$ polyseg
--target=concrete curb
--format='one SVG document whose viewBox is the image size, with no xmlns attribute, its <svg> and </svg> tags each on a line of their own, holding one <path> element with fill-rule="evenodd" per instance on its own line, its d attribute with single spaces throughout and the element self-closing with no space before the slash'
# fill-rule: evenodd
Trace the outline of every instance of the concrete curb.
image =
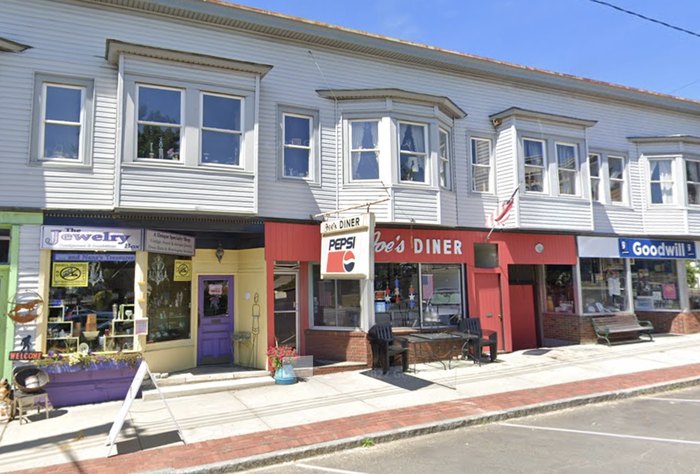
<svg viewBox="0 0 700 474">
<path fill-rule="evenodd" d="M 376 443 L 382 443 L 471 426 L 480 425 L 537 414 L 546 413 L 581 406 L 618 400 L 680 389 L 700 385 L 700 376 L 681 379 L 615 391 L 603 392 L 523 406 L 505 410 L 447 420 L 421 424 L 384 432 L 378 432 L 300 447 L 188 468 L 142 471 L 142 474 L 169 474 L 173 473 L 196 474 L 214 474 L 236 472 L 278 464 L 354 448 L 362 447 L 363 441 L 369 439 Z"/>
</svg>

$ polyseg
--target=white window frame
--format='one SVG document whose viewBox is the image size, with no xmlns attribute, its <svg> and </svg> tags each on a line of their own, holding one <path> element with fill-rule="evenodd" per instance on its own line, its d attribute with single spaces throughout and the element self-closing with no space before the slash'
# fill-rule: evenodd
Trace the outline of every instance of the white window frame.
<svg viewBox="0 0 700 474">
<path fill-rule="evenodd" d="M 92 162 L 92 124 L 94 112 L 94 81 L 89 79 L 43 74 L 35 74 L 34 85 L 34 105 L 32 121 L 32 137 L 29 162 L 30 165 L 50 166 L 54 165 L 65 166 L 89 166 Z M 44 155 L 45 127 L 46 123 L 75 126 L 80 127 L 78 142 L 79 150 L 77 158 L 48 158 Z M 80 102 L 80 122 L 46 121 L 46 110 L 48 87 L 55 87 L 69 89 L 80 90 L 81 94 Z"/>
<path fill-rule="evenodd" d="M 244 98 L 238 96 L 227 94 L 217 93 L 206 91 L 200 91 L 199 126 L 199 144 L 198 161 L 199 165 L 206 167 L 219 166 L 241 168 L 242 155 L 244 151 L 243 143 L 244 139 Z M 221 129 L 208 127 L 204 126 L 204 96 L 209 96 L 222 97 L 227 99 L 238 100 L 240 104 L 239 107 L 240 113 L 239 120 L 240 130 Z M 202 161 L 203 155 L 203 131 L 207 131 L 235 135 L 239 135 L 239 152 L 237 164 L 217 163 L 206 163 Z"/>
<path fill-rule="evenodd" d="M 676 188 L 677 180 L 675 166 L 678 157 L 671 155 L 652 155 L 646 157 L 647 165 L 648 189 L 648 204 L 651 206 L 671 206 L 677 204 L 678 200 L 677 199 L 678 190 Z M 657 183 L 660 185 L 664 183 L 670 183 L 670 187 L 672 192 L 671 202 L 663 203 L 654 203 L 653 200 L 652 186 Z M 671 180 L 652 180 L 652 162 L 656 161 L 666 161 L 670 162 L 671 176 Z"/>
<path fill-rule="evenodd" d="M 605 202 L 604 190 L 601 186 L 603 181 L 601 174 L 603 168 L 602 155 L 596 152 L 588 152 L 588 161 L 591 192 L 591 200 L 595 202 Z M 592 158 L 596 159 L 598 166 L 597 165 L 598 170 L 596 175 L 593 175 Z M 598 196 L 597 200 L 594 196 L 594 188 L 597 192 Z"/>
<path fill-rule="evenodd" d="M 440 188 L 450 191 L 452 190 L 452 157 L 451 134 L 446 130 L 442 128 L 438 128 L 438 180 Z"/>
<path fill-rule="evenodd" d="M 133 138 L 134 161 L 139 162 L 152 162 L 159 163 L 166 162 L 172 164 L 183 163 L 187 142 L 185 135 L 186 109 L 185 110 L 186 89 L 177 87 L 173 87 L 149 83 L 137 82 L 135 92 L 135 115 L 133 119 L 135 124 Z M 180 93 L 180 124 L 176 125 L 168 123 L 143 121 L 139 121 L 138 114 L 141 88 L 158 89 L 176 91 Z M 179 147 L 179 156 L 177 160 L 167 160 L 163 158 L 138 157 L 138 138 L 139 134 L 138 130 L 140 124 L 147 125 L 158 126 L 175 127 L 179 128 L 180 132 Z M 199 163 L 199 156 L 197 160 Z"/>
<path fill-rule="evenodd" d="M 580 193 L 579 172 L 579 160 L 578 145 L 574 143 L 555 141 L 554 144 L 555 161 L 556 165 L 557 189 L 557 193 L 559 196 L 572 197 L 578 197 L 582 194 Z M 574 168 L 572 169 L 562 167 L 560 163 L 559 150 L 559 146 L 572 148 L 574 152 Z M 573 174 L 574 193 L 562 193 L 562 182 L 561 177 L 562 173 Z"/>
<path fill-rule="evenodd" d="M 478 137 L 470 137 L 469 146 L 471 170 L 471 184 L 470 188 L 473 193 L 486 194 L 494 194 L 494 186 L 493 159 L 494 161 L 492 140 L 488 138 Z M 488 149 L 488 165 L 478 164 L 475 160 L 475 143 L 482 142 L 487 143 Z M 484 169 L 488 170 L 488 177 L 487 181 L 488 189 L 484 191 L 476 190 L 476 182 L 475 178 L 477 169 Z"/>
<path fill-rule="evenodd" d="M 423 122 L 416 122 L 404 120 L 397 120 L 396 132 L 397 140 L 397 152 L 396 161 L 398 182 L 403 185 L 427 186 L 431 184 L 430 177 L 432 169 L 430 157 L 431 153 L 431 143 L 429 135 L 430 124 Z M 423 131 L 425 148 L 423 152 L 401 151 L 401 125 L 408 125 L 421 127 Z M 401 158 L 402 154 L 423 156 L 424 162 L 424 177 L 423 181 L 404 180 L 401 177 Z"/>
<path fill-rule="evenodd" d="M 382 122 L 382 118 L 374 117 L 356 118 L 348 119 L 347 122 L 348 162 L 348 183 L 370 183 L 381 181 L 382 150 L 383 146 L 381 137 L 383 132 Z M 353 164 L 352 157 L 354 152 L 375 152 L 377 157 L 377 163 L 378 169 L 376 178 L 369 178 L 363 179 L 357 178 L 353 178 Z M 365 122 L 376 122 L 377 126 L 376 148 L 371 149 L 359 148 L 356 149 L 352 147 L 353 140 L 352 135 L 353 123 L 363 123 Z"/>
<path fill-rule="evenodd" d="M 607 192 L 609 196 L 609 202 L 614 205 L 624 205 L 627 201 L 627 182 L 626 178 L 627 166 L 627 159 L 622 155 L 608 154 L 606 158 L 606 165 L 608 173 L 608 181 Z M 620 160 L 622 164 L 622 172 L 620 178 L 613 178 L 611 173 L 610 162 L 611 159 L 616 160 Z M 614 201 L 612 195 L 612 183 L 621 183 L 621 201 Z"/>
<path fill-rule="evenodd" d="M 522 151 L 522 157 L 521 161 L 523 168 L 523 182 L 525 182 L 528 168 L 533 168 L 541 170 L 542 180 L 542 191 L 528 190 L 526 182 L 523 188 L 524 192 L 541 195 L 548 193 L 548 176 L 547 141 L 545 140 L 526 137 L 523 137 L 521 141 Z M 542 165 L 536 165 L 526 164 L 525 159 L 525 143 L 527 141 L 540 143 L 542 150 Z"/>
<path fill-rule="evenodd" d="M 683 163 L 684 167 L 683 171 L 684 171 L 685 186 L 686 204 L 693 207 L 700 206 L 700 193 L 698 194 L 697 199 L 698 202 L 694 203 L 690 202 L 688 189 L 691 184 L 700 188 L 700 181 L 690 181 L 687 170 L 687 164 L 690 162 L 696 164 L 700 169 L 700 158 L 694 158 L 684 157 Z"/>
<path fill-rule="evenodd" d="M 313 164 L 314 160 L 313 153 L 313 140 L 314 120 L 312 116 L 295 113 L 283 112 L 282 115 L 282 177 L 290 179 L 312 180 L 313 174 Z M 286 127 L 286 121 L 287 117 L 293 117 L 299 119 L 308 120 L 309 143 L 308 145 L 298 144 L 287 144 L 285 135 Z M 308 152 L 307 164 L 308 172 L 308 176 L 296 176 L 287 174 L 285 166 L 285 150 L 290 149 L 304 150 Z"/>
<path fill-rule="evenodd" d="M 278 126 L 277 141 L 277 179 L 281 181 L 301 183 L 306 183 L 314 186 L 319 185 L 321 181 L 320 162 L 320 118 L 318 110 L 301 107 L 294 105 L 278 104 L 277 109 L 277 122 Z M 310 120 L 309 124 L 310 128 L 310 141 L 308 147 L 304 146 L 294 145 L 285 146 L 285 116 L 299 117 Z M 303 148 L 309 150 L 309 175 L 306 177 L 287 175 L 284 166 L 284 150 L 287 148 Z"/>
</svg>

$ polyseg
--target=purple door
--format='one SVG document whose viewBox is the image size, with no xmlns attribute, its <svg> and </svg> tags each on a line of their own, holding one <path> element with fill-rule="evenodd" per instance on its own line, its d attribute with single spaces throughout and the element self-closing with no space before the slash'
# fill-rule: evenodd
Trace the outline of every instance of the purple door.
<svg viewBox="0 0 700 474">
<path fill-rule="evenodd" d="M 230 363 L 233 361 L 232 337 L 233 325 L 233 276 L 200 276 L 198 280 L 199 286 L 199 301 L 198 314 L 199 318 L 198 339 L 198 365 Z"/>
</svg>

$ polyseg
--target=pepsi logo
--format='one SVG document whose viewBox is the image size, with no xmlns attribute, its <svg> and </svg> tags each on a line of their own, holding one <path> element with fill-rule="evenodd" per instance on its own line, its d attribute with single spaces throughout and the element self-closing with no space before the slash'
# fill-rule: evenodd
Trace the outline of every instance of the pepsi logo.
<svg viewBox="0 0 700 474">
<path fill-rule="evenodd" d="M 347 272 L 351 272 L 354 268 L 355 264 L 355 256 L 353 252 L 352 251 L 348 251 L 344 253 L 342 262 L 344 270 Z"/>
</svg>

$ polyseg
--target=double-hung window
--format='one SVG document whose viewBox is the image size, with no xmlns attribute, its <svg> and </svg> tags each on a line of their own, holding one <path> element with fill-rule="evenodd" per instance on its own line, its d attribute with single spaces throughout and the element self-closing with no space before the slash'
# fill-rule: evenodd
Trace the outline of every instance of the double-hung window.
<svg viewBox="0 0 700 474">
<path fill-rule="evenodd" d="M 686 159 L 685 163 L 686 173 L 687 199 L 687 203 L 690 205 L 700 205 L 700 161 L 690 160 Z"/>
<path fill-rule="evenodd" d="M 366 180 L 375 180 L 379 179 L 379 157 L 380 153 L 379 144 L 379 120 L 356 120 L 350 122 L 349 132 L 350 136 L 351 172 L 351 178 L 353 181 Z"/>
<path fill-rule="evenodd" d="M 578 172 L 577 153 L 576 146 L 571 144 L 555 143 L 558 170 L 559 192 L 560 195 L 578 195 Z"/>
<path fill-rule="evenodd" d="M 139 84 L 137 88 L 137 158 L 175 161 L 179 161 L 183 127 L 182 117 L 183 113 L 183 91 L 179 89 Z"/>
<path fill-rule="evenodd" d="M 451 159 L 449 133 L 441 129 L 439 131 L 439 182 L 441 187 L 448 190 L 451 190 L 451 165 L 450 163 Z"/>
<path fill-rule="evenodd" d="M 591 153 L 588 157 L 589 161 L 590 184 L 591 186 L 591 200 L 601 202 L 602 198 L 600 190 L 601 182 L 600 172 L 601 168 L 601 157 L 599 154 L 595 154 Z"/>
<path fill-rule="evenodd" d="M 491 142 L 489 139 L 477 138 L 470 138 L 471 150 L 472 191 L 489 193 L 492 192 L 491 187 Z"/>
<path fill-rule="evenodd" d="M 399 159 L 400 177 L 400 181 L 404 182 L 427 183 L 426 170 L 426 166 L 428 161 L 427 144 L 427 125 L 399 122 L 399 133 L 400 155 Z"/>
<path fill-rule="evenodd" d="M 529 192 L 544 192 L 546 155 L 545 154 L 545 142 L 540 140 L 528 139 L 523 139 L 524 170 L 525 178 L 525 190 Z"/>
<path fill-rule="evenodd" d="M 91 127 L 93 95 L 93 81 L 36 74 L 35 81 L 34 116 L 33 120 L 31 162 L 40 163 L 86 164 L 90 162 Z"/>
<path fill-rule="evenodd" d="M 242 99 L 218 94 L 202 93 L 201 120 L 201 150 L 200 163 L 205 164 L 222 164 L 236 166 L 240 166 L 240 154 L 242 138 Z"/>
<path fill-rule="evenodd" d="M 625 161 L 623 157 L 609 155 L 607 158 L 609 177 L 610 200 L 614 203 L 623 203 L 625 200 Z"/>
<path fill-rule="evenodd" d="M 283 176 L 285 177 L 306 179 L 310 177 L 312 162 L 312 151 L 313 117 L 287 113 L 283 113 Z"/>
<path fill-rule="evenodd" d="M 673 166 L 674 158 L 649 158 L 650 182 L 650 202 L 653 204 L 671 204 L 675 201 L 673 192 L 674 184 Z"/>
</svg>

